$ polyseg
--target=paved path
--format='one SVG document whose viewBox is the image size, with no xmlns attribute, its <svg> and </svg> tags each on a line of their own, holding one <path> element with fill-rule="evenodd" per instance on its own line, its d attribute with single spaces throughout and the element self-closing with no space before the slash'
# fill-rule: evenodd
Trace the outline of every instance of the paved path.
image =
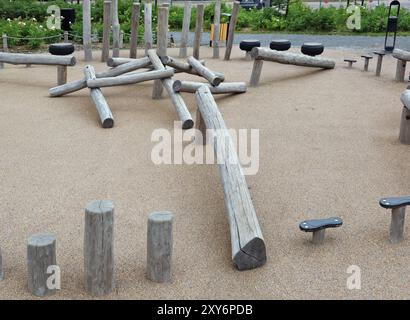
<svg viewBox="0 0 410 320">
<path fill-rule="evenodd" d="M 238 44 L 241 40 L 250 39 L 256 39 L 261 41 L 262 46 L 268 46 L 270 41 L 274 38 L 281 38 L 290 40 L 292 42 L 292 46 L 300 46 L 305 42 L 322 42 L 326 47 L 333 48 L 362 49 L 367 50 L 380 49 L 384 48 L 384 36 L 352 36 L 330 35 L 316 35 L 294 34 L 276 34 L 272 33 L 264 34 L 247 34 L 235 33 L 235 43 Z M 396 42 L 396 47 L 399 48 L 410 51 L 410 36 L 405 37 L 403 36 L 398 36 Z M 209 45 L 210 37 L 209 33 L 204 33 L 202 43 L 204 45 Z M 180 32 L 171 32 L 177 45 L 180 40 Z M 194 33 L 190 32 L 189 41 L 192 46 Z"/>
</svg>

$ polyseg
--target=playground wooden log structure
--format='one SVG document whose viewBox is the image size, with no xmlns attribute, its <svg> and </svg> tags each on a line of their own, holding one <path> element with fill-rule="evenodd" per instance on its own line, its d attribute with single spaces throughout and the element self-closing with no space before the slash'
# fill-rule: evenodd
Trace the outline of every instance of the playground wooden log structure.
<svg viewBox="0 0 410 320">
<path fill-rule="evenodd" d="M 90 88 L 91 97 L 95 105 L 97 110 L 100 117 L 101 123 L 103 128 L 112 128 L 114 125 L 114 119 L 111 111 L 100 89 L 98 88 Z M 85 80 L 90 81 L 96 78 L 94 68 L 90 65 L 88 65 L 84 68 Z"/>
<path fill-rule="evenodd" d="M 196 71 L 196 73 L 200 75 L 205 78 L 208 82 L 214 86 L 218 86 L 223 80 L 224 82 L 224 77 L 220 77 L 222 76 L 216 74 L 212 71 L 206 67 L 201 64 L 197 59 L 193 57 L 189 57 L 188 60 L 189 65 Z"/>
<path fill-rule="evenodd" d="M 175 74 L 173 69 L 165 69 L 163 70 L 156 70 L 152 71 L 114 77 L 101 78 L 97 79 L 95 78 L 87 81 L 87 86 L 90 88 L 94 88 L 109 87 L 134 84 L 146 81 L 168 78 L 172 77 Z"/>
<path fill-rule="evenodd" d="M 173 80 L 170 78 L 161 79 L 162 84 L 168 93 L 171 99 L 179 118 L 182 123 L 182 129 L 189 129 L 193 127 L 194 123 L 185 103 L 182 97 L 179 93 L 175 93 L 172 88 L 173 84 Z M 165 70 L 165 68 L 157 54 L 156 50 L 150 49 L 152 50 L 148 50 L 148 55 L 150 60 L 152 64 L 156 70 Z"/>
<path fill-rule="evenodd" d="M 198 107 L 207 129 L 212 129 L 214 134 L 214 148 L 217 156 L 221 178 L 224 190 L 225 202 L 230 226 L 232 253 L 232 258 L 236 266 L 240 270 L 246 270 L 260 267 L 266 263 L 266 249 L 263 237 L 252 201 L 250 193 L 235 149 L 222 115 L 219 111 L 211 92 L 207 86 L 202 86 L 195 94 Z"/>
<path fill-rule="evenodd" d="M 283 64 L 289 64 L 299 66 L 310 67 L 314 67 L 326 69 L 333 69 L 335 66 L 335 61 L 331 59 L 322 57 L 314 57 L 302 54 L 295 53 L 289 52 L 285 52 L 264 48 L 256 47 L 251 50 L 251 57 L 255 59 L 253 68 L 251 76 L 250 85 L 254 86 L 258 85 L 263 64 L 263 61 L 268 61 L 275 62 Z"/>
<path fill-rule="evenodd" d="M 143 68 L 151 65 L 151 62 L 148 57 L 137 59 L 133 59 L 119 66 L 105 71 L 101 73 L 96 74 L 96 78 L 101 78 L 114 77 Z M 81 80 L 75 81 L 64 85 L 55 87 L 50 89 L 49 93 L 51 97 L 57 97 L 61 96 L 78 91 L 87 87 L 87 82 L 85 78 Z"/>
<path fill-rule="evenodd" d="M 217 86 L 212 86 L 211 84 L 198 82 L 189 81 L 185 81 L 175 80 L 173 86 L 174 92 L 185 92 L 194 93 L 203 86 L 207 86 L 210 90 L 212 94 L 223 94 L 242 93 L 246 92 L 247 86 L 245 82 L 240 82 L 222 83 Z"/>
</svg>

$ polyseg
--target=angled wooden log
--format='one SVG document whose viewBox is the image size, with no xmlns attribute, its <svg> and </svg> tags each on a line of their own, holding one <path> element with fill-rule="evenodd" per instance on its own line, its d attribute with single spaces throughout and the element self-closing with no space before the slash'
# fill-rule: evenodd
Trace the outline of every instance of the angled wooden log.
<svg viewBox="0 0 410 320">
<path fill-rule="evenodd" d="M 228 36 L 224 58 L 224 60 L 230 60 L 231 53 L 234 40 L 234 35 L 237 21 L 238 17 L 238 13 L 240 8 L 240 3 L 239 1 L 235 1 L 233 5 L 233 7 L 229 25 Z"/>
<path fill-rule="evenodd" d="M 110 49 L 110 37 L 111 15 L 111 6 L 112 2 L 110 1 L 104 1 L 103 23 L 103 45 L 102 49 L 101 62 L 105 62 L 109 59 Z"/>
<path fill-rule="evenodd" d="M 76 63 L 76 58 L 73 56 L 58 56 L 46 54 L 26 54 L 12 53 L 0 52 L 0 62 L 18 65 L 19 64 L 47 65 L 51 65 L 55 66 L 59 65 L 64 66 L 74 66 Z"/>
<path fill-rule="evenodd" d="M 97 88 L 118 86 L 135 84 L 141 82 L 172 77 L 174 74 L 174 69 L 167 69 L 165 70 L 157 70 L 133 74 L 114 77 L 103 78 L 93 79 L 87 81 L 87 86 L 90 88 Z"/>
<path fill-rule="evenodd" d="M 182 123 L 182 129 L 189 129 L 193 127 L 194 123 L 186 105 L 182 97 L 179 93 L 174 93 L 172 86 L 174 81 L 170 78 L 166 78 L 161 80 L 163 85 L 171 99 L 179 118 Z M 164 70 L 165 68 L 157 54 L 155 50 L 151 49 L 152 50 L 148 50 L 148 55 L 150 59 L 152 64 L 156 70 Z"/>
<path fill-rule="evenodd" d="M 106 295 L 112 292 L 115 286 L 114 271 L 114 204 L 108 200 L 99 200 L 88 203 L 85 209 L 84 255 L 84 273 L 85 287 L 88 292 L 94 296 L 101 296 Z"/>
<path fill-rule="evenodd" d="M 198 75 L 198 74 L 192 67 L 189 63 L 180 61 L 173 58 L 169 56 L 161 56 L 160 58 L 163 64 L 173 68 L 178 72 L 183 72 L 191 74 Z M 199 60 L 199 62 L 203 65 L 205 64 L 205 60 Z"/>
<path fill-rule="evenodd" d="M 168 31 L 168 7 L 159 7 L 158 12 L 157 48 L 157 54 L 160 56 L 167 55 Z M 155 80 L 153 88 L 152 97 L 154 99 L 158 99 L 162 98 L 163 88 L 162 84 L 160 80 Z"/>
<path fill-rule="evenodd" d="M 152 281 L 160 283 L 171 281 L 171 266 L 172 260 L 173 238 L 172 230 L 173 224 L 173 217 L 171 212 L 152 212 L 148 219 L 147 242 L 147 277 Z"/>
<path fill-rule="evenodd" d="M 146 56 L 148 52 L 148 50 L 152 49 L 153 45 L 152 24 L 152 3 L 145 3 L 144 8 L 144 32 L 145 52 Z"/>
<path fill-rule="evenodd" d="M 115 57 L 119 57 L 120 49 L 120 26 L 119 21 L 118 4 L 118 0 L 112 0 L 112 28 L 113 48 L 113 52 L 112 56 Z"/>
<path fill-rule="evenodd" d="M 91 44 L 92 46 L 91 35 L 91 4 L 90 0 L 83 0 L 83 38 L 84 56 L 84 60 L 87 61 L 91 61 L 92 59 L 92 49 Z"/>
<path fill-rule="evenodd" d="M 131 26 L 130 47 L 130 58 L 137 58 L 137 54 L 138 34 L 139 23 L 140 13 L 140 3 L 133 3 L 132 12 Z"/>
<path fill-rule="evenodd" d="M 194 38 L 193 55 L 196 59 L 199 59 L 201 42 L 202 38 L 203 31 L 204 15 L 204 4 L 199 4 L 197 5 L 196 18 L 196 26 Z"/>
<path fill-rule="evenodd" d="M 102 78 L 113 77 L 127 73 L 139 69 L 144 68 L 151 65 L 151 63 L 148 57 L 145 57 L 140 59 L 134 59 L 117 67 L 110 69 L 100 73 L 96 74 L 96 78 Z M 85 78 L 84 79 L 65 84 L 65 85 L 55 87 L 50 89 L 49 93 L 51 97 L 59 97 L 71 93 L 78 91 L 87 87 L 87 82 Z"/>
<path fill-rule="evenodd" d="M 198 60 L 193 57 L 188 57 L 188 62 L 195 71 L 200 75 L 205 78 L 208 82 L 214 86 L 218 86 L 223 80 L 224 82 L 224 77 L 219 76 L 209 69 L 201 64 Z"/>
<path fill-rule="evenodd" d="M 0 249 L 0 281 L 4 280 L 4 272 L 3 261 L 1 247 Z"/>
<path fill-rule="evenodd" d="M 49 287 L 47 279 L 51 276 L 48 272 L 50 267 L 57 266 L 56 257 L 56 237 L 51 234 L 37 234 L 28 238 L 27 249 L 27 259 L 28 281 L 28 289 L 31 294 L 41 297 L 47 296 L 55 293 L 56 289 Z"/>
<path fill-rule="evenodd" d="M 185 58 L 187 55 L 187 49 L 189 34 L 190 23 L 191 19 L 191 15 L 192 7 L 191 3 L 192 2 L 184 1 L 184 13 L 182 31 L 181 35 L 181 39 L 179 55 L 180 58 Z"/>
<path fill-rule="evenodd" d="M 203 85 L 196 93 L 196 100 L 207 129 L 212 129 L 214 136 L 214 148 L 217 156 L 221 178 L 224 190 L 226 208 L 228 213 L 231 234 L 232 254 L 232 258 L 236 266 L 240 270 L 246 270 L 256 268 L 265 264 L 266 260 L 266 250 L 264 241 L 248 187 L 235 149 L 224 120 L 208 87 Z"/>
<path fill-rule="evenodd" d="M 275 62 L 283 64 L 288 64 L 307 67 L 314 67 L 326 69 L 333 69 L 335 66 L 335 61 L 331 59 L 322 57 L 314 57 L 302 54 L 295 53 L 291 52 L 286 52 L 268 49 L 266 48 L 256 47 L 251 50 L 251 57 L 255 59 L 250 84 L 251 82 L 251 86 L 256 86 L 259 82 L 261 72 L 263 63 L 260 61 L 268 61 Z"/>
<path fill-rule="evenodd" d="M 114 119 L 111 111 L 100 89 L 98 88 L 90 88 L 91 96 L 100 117 L 101 123 L 103 128 L 112 128 L 114 125 Z M 90 65 L 86 65 L 84 69 L 85 78 L 87 82 L 96 79 L 95 72 L 94 68 Z"/>
<path fill-rule="evenodd" d="M 195 82 L 191 81 L 185 81 L 175 80 L 173 84 L 173 88 L 175 92 L 185 92 L 194 93 L 201 87 L 205 85 L 209 88 L 212 94 L 223 94 L 242 93 L 246 92 L 247 86 L 245 82 L 240 82 L 222 83 L 216 87 L 208 83 Z"/>
<path fill-rule="evenodd" d="M 213 58 L 215 59 L 219 59 L 219 45 L 220 25 L 221 3 L 221 0 L 216 0 L 214 14 L 214 35 L 212 40 L 213 54 Z"/>
</svg>

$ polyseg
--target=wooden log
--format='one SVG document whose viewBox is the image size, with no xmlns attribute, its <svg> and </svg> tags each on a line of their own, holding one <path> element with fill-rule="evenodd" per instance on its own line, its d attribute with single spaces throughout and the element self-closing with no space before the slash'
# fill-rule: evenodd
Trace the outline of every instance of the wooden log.
<svg viewBox="0 0 410 320">
<path fill-rule="evenodd" d="M 101 62 L 105 62 L 109 59 L 110 51 L 110 38 L 111 16 L 111 6 L 112 2 L 110 1 L 104 1 L 104 9 L 103 18 L 104 22 L 103 27 L 103 40 L 102 49 Z"/>
<path fill-rule="evenodd" d="M 84 259 L 85 287 L 88 292 L 94 296 L 101 296 L 111 293 L 115 286 L 114 275 L 114 206 L 112 202 L 108 200 L 98 200 L 88 203 L 85 209 L 85 223 L 84 246 Z"/>
<path fill-rule="evenodd" d="M 92 61 L 92 51 L 91 30 L 91 4 L 90 0 L 83 0 L 83 38 L 84 56 L 84 60 L 87 61 Z"/>
<path fill-rule="evenodd" d="M 172 86 L 174 81 L 170 78 L 165 78 L 161 80 L 163 85 L 171 99 L 179 118 L 182 123 L 182 129 L 189 129 L 193 127 L 194 123 L 186 105 L 182 97 L 179 93 L 174 93 Z M 156 70 L 164 70 L 165 68 L 157 54 L 156 51 L 151 49 L 152 50 L 148 50 L 148 55 L 150 59 L 152 64 Z"/>
<path fill-rule="evenodd" d="M 233 5 L 233 7 L 229 25 L 228 36 L 225 53 L 224 60 L 230 60 L 231 53 L 234 39 L 234 35 L 238 16 L 239 8 L 240 10 L 240 5 L 239 1 L 235 1 Z"/>
<path fill-rule="evenodd" d="M 212 94 L 225 94 L 238 93 L 242 93 L 246 92 L 247 88 L 246 84 L 247 83 L 243 82 L 221 83 L 220 85 L 216 86 L 210 85 L 212 84 L 198 82 L 186 81 L 175 80 L 173 84 L 173 88 L 174 92 L 185 92 L 194 93 L 202 86 L 207 86 L 210 90 Z"/>
<path fill-rule="evenodd" d="M 196 25 L 194 38 L 193 55 L 196 59 L 199 59 L 200 52 L 200 48 L 203 30 L 204 16 L 204 4 L 199 4 L 197 5 L 196 18 Z"/>
<path fill-rule="evenodd" d="M 378 54 L 377 64 L 376 69 L 375 75 L 378 76 L 380 76 L 382 67 L 382 63 L 384 55 L 380 54 Z"/>
<path fill-rule="evenodd" d="M 97 88 L 118 86 L 135 84 L 141 82 L 172 77 L 175 74 L 173 69 L 165 69 L 163 70 L 156 70 L 147 72 L 137 73 L 129 75 L 120 76 L 114 77 L 102 78 L 90 80 L 87 81 L 87 86 L 90 88 Z"/>
<path fill-rule="evenodd" d="M 158 16 L 157 45 L 157 53 L 159 56 L 163 56 L 167 54 L 168 29 L 168 7 L 159 7 L 158 12 Z M 154 83 L 152 97 L 154 99 L 160 99 L 163 92 L 163 88 L 161 80 L 155 80 Z"/>
<path fill-rule="evenodd" d="M 55 293 L 57 289 L 51 288 L 50 289 L 47 283 L 47 279 L 51 276 L 47 272 L 49 267 L 57 265 L 56 258 L 56 236 L 49 234 L 37 234 L 28 238 L 27 249 L 27 259 L 28 281 L 28 289 L 30 293 L 36 296 L 41 297 L 47 296 Z"/>
<path fill-rule="evenodd" d="M 138 69 L 148 67 L 151 63 L 148 57 L 145 57 L 140 59 L 135 59 L 119 66 L 100 73 L 96 74 L 96 78 L 102 78 L 113 77 L 133 71 Z M 57 97 L 61 96 L 78 91 L 87 87 L 87 82 L 85 78 L 84 79 L 65 84 L 65 85 L 55 87 L 50 89 L 49 93 L 51 97 Z"/>
<path fill-rule="evenodd" d="M 0 281 L 4 280 L 4 269 L 3 265 L 2 252 L 0 247 Z"/>
<path fill-rule="evenodd" d="M 113 57 L 119 57 L 120 51 L 120 28 L 118 10 L 118 0 L 112 0 L 112 23 L 113 43 Z"/>
<path fill-rule="evenodd" d="M 196 135 L 195 139 L 196 141 L 194 142 L 204 145 L 208 144 L 207 143 L 207 137 L 208 139 L 206 132 L 206 126 L 200 111 L 198 107 L 197 108 L 196 113 L 196 117 L 195 124 L 196 128 L 201 134 L 200 140 Z"/>
<path fill-rule="evenodd" d="M 180 58 L 184 58 L 187 57 L 187 48 L 189 36 L 190 23 L 191 17 L 192 6 L 190 2 L 186 1 L 184 1 L 184 13 L 183 24 L 182 28 L 181 39 L 179 55 Z"/>
<path fill-rule="evenodd" d="M 408 63 L 404 60 L 402 60 L 398 59 L 397 62 L 396 72 L 395 79 L 398 82 L 404 82 L 405 73 L 406 67 L 406 63 Z"/>
<path fill-rule="evenodd" d="M 133 3 L 132 12 L 131 28 L 130 49 L 130 58 L 137 58 L 137 51 L 138 37 L 138 33 L 140 14 L 140 3 Z"/>
<path fill-rule="evenodd" d="M 213 129 L 215 141 L 214 146 L 215 152 L 217 156 L 225 197 L 225 203 L 228 214 L 231 234 L 232 256 L 234 263 L 239 270 L 244 270 L 256 268 L 265 264 L 266 260 L 266 250 L 264 241 L 248 187 L 235 149 L 224 120 L 208 87 L 203 85 L 195 94 L 198 107 L 201 113 L 207 129 Z"/>
<path fill-rule="evenodd" d="M 59 85 L 63 85 L 67 83 L 67 66 L 57 66 L 57 84 Z"/>
<path fill-rule="evenodd" d="M 173 244 L 173 215 L 169 212 L 154 212 L 149 215 L 147 237 L 147 277 L 152 281 L 160 283 L 171 281 L 171 268 Z"/>
<path fill-rule="evenodd" d="M 217 75 L 212 71 L 206 67 L 201 64 L 197 59 L 193 57 L 188 57 L 188 62 L 195 71 L 200 75 L 205 78 L 208 82 L 214 86 L 218 86 L 223 80 L 224 82 L 224 77 Z"/>
<path fill-rule="evenodd" d="M 173 58 L 169 56 L 161 56 L 160 58 L 163 64 L 173 68 L 178 72 L 183 72 L 191 74 L 198 75 L 198 74 L 192 67 L 189 63 L 180 61 Z M 203 65 L 205 64 L 205 60 L 199 60 L 199 62 Z M 218 75 L 223 75 L 221 74 L 220 74 Z"/>
<path fill-rule="evenodd" d="M 255 59 L 251 75 L 250 84 L 251 87 L 256 87 L 259 83 L 260 77 L 262 70 L 263 64 L 263 60 L 257 59 Z"/>
<path fill-rule="evenodd" d="M 219 44 L 220 24 L 221 4 L 221 0 L 216 0 L 214 14 L 214 36 L 212 40 L 213 52 L 213 58 L 215 59 L 219 59 Z"/>
<path fill-rule="evenodd" d="M 90 88 L 91 97 L 95 105 L 97 110 L 100 117 L 101 123 L 103 128 L 112 128 L 114 125 L 114 119 L 111 111 L 103 95 L 101 90 L 97 87 L 98 88 Z M 87 83 L 92 80 L 96 79 L 95 70 L 91 65 L 87 65 L 84 69 L 84 73 Z M 108 79 L 110 78 L 105 78 Z"/>
<path fill-rule="evenodd" d="M 56 65 L 67 66 L 74 66 L 76 63 L 76 58 L 72 56 L 57 56 L 46 54 L 28 54 L 10 53 L 0 52 L 0 62 L 12 64 L 23 64 L 46 65 L 53 65 L 58 66 Z"/>
<path fill-rule="evenodd" d="M 153 45 L 152 26 L 152 3 L 145 3 L 144 8 L 144 35 L 145 49 L 145 53 L 147 56 L 148 50 L 152 49 Z"/>
</svg>

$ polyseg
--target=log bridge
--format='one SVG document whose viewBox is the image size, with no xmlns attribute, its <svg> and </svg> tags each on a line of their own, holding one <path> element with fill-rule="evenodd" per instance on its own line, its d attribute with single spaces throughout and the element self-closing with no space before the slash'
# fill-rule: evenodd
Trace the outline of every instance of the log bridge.
<svg viewBox="0 0 410 320">
<path fill-rule="evenodd" d="M 57 67 L 57 84 L 61 85 L 67 82 L 67 67 L 76 65 L 76 58 L 73 56 L 58 56 L 43 54 L 22 54 L 16 53 L 0 52 L 0 63 L 5 63 L 17 65 L 23 64 L 24 65 L 51 65 Z"/>
</svg>

